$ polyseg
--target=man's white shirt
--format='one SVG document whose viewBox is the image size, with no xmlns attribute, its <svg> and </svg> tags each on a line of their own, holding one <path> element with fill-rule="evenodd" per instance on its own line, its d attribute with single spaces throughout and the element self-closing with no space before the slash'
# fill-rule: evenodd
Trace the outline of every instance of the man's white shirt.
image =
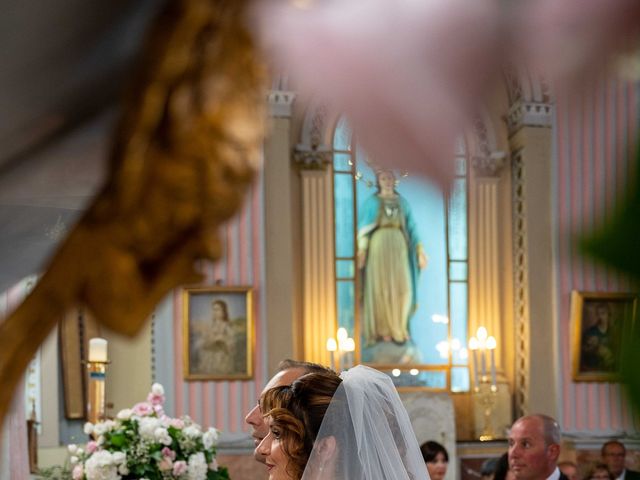
<svg viewBox="0 0 640 480">
<path fill-rule="evenodd" d="M 560 476 L 560 472 L 558 467 L 556 467 L 554 471 L 551 474 L 546 480 L 559 480 Z"/>
</svg>

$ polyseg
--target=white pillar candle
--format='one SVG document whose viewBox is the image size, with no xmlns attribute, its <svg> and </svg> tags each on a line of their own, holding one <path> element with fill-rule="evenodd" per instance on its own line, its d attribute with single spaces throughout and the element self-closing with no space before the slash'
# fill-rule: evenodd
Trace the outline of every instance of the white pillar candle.
<svg viewBox="0 0 640 480">
<path fill-rule="evenodd" d="M 491 377 L 492 385 L 496 386 L 496 375 L 495 358 L 494 353 L 495 355 L 495 351 L 493 348 L 491 351 L 490 349 L 491 361 Z"/>
<path fill-rule="evenodd" d="M 100 362 L 105 363 L 108 361 L 107 348 L 108 341 L 102 338 L 91 338 L 89 341 L 89 345 L 88 362 Z"/>
<path fill-rule="evenodd" d="M 474 388 L 478 389 L 478 360 L 477 356 L 478 342 L 475 337 L 471 337 L 469 344 L 469 348 L 473 353 L 473 374 Z"/>
<path fill-rule="evenodd" d="M 330 337 L 327 341 L 327 349 L 330 353 L 330 366 L 332 370 L 335 370 L 335 353 L 337 349 L 337 343 L 335 339 Z"/>
<path fill-rule="evenodd" d="M 490 362 L 491 380 L 491 384 L 496 387 L 496 372 L 495 355 L 495 351 L 497 343 L 494 337 L 490 336 L 487 340 L 487 347 L 490 353 Z"/>
</svg>

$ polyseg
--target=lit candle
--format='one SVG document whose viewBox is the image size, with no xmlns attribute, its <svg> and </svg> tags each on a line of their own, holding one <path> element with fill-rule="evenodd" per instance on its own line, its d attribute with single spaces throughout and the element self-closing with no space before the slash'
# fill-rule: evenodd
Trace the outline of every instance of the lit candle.
<svg viewBox="0 0 640 480">
<path fill-rule="evenodd" d="M 469 348 L 473 353 L 473 369 L 474 373 L 473 377 L 474 383 L 474 388 L 477 389 L 478 387 L 478 360 L 477 355 L 478 345 L 478 341 L 475 337 L 471 337 L 469 341 Z"/>
<path fill-rule="evenodd" d="M 486 373 L 486 369 L 485 344 L 487 339 L 488 333 L 485 327 L 482 326 L 477 329 L 477 336 L 479 345 L 480 353 L 481 367 L 481 371 L 482 379 L 484 380 Z"/>
<path fill-rule="evenodd" d="M 354 359 L 355 343 L 353 338 L 347 338 L 344 343 L 345 357 L 346 357 L 345 368 L 349 368 L 353 367 Z"/>
<path fill-rule="evenodd" d="M 107 340 L 100 338 L 91 338 L 89 341 L 89 345 L 88 362 L 94 362 L 107 363 L 108 359 L 107 352 Z"/>
<path fill-rule="evenodd" d="M 332 370 L 335 370 L 335 352 L 337 349 L 337 344 L 335 339 L 330 337 L 327 341 L 327 349 L 330 353 L 330 366 Z"/>
<path fill-rule="evenodd" d="M 490 355 L 491 382 L 493 386 L 496 386 L 496 374 L 495 355 L 495 351 L 497 344 L 496 340 L 493 336 L 489 336 L 487 340 L 487 348 L 489 349 Z"/>
</svg>

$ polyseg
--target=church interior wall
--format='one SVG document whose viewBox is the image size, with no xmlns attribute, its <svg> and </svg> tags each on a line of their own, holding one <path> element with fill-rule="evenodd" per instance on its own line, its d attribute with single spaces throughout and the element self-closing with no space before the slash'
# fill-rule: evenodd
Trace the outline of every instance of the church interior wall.
<svg viewBox="0 0 640 480">
<path fill-rule="evenodd" d="M 638 127 L 638 103 L 637 86 L 629 82 L 611 81 L 595 87 L 584 94 L 565 98 L 557 102 L 554 135 L 554 151 L 552 169 L 554 183 L 553 188 L 554 232 L 554 293 L 555 297 L 554 314 L 557 319 L 558 358 L 554 366 L 559 375 L 557 400 L 559 418 L 563 431 L 580 436 L 617 435 L 635 435 L 640 427 L 637 416 L 633 415 L 620 383 L 595 383 L 575 382 L 572 377 L 571 367 L 572 333 L 570 303 L 571 291 L 629 292 L 635 290 L 627 279 L 590 261 L 579 253 L 578 238 L 600 225 L 609 218 L 629 176 L 634 145 L 629 140 Z"/>
<path fill-rule="evenodd" d="M 579 114 L 569 114 L 570 101 L 559 102 L 549 142 L 542 128 L 528 132 L 523 141 L 531 159 L 547 157 L 547 163 L 526 166 L 540 176 L 529 178 L 529 205 L 540 210 L 529 210 L 530 222 L 537 222 L 541 240 L 529 244 L 544 269 L 532 276 L 529 287 L 539 295 L 536 304 L 540 313 L 531 317 L 530 410 L 556 414 L 567 437 L 567 458 L 596 458 L 598 437 L 636 434 L 640 425 L 632 412 L 618 383 L 581 383 L 572 381 L 570 360 L 571 340 L 569 299 L 571 290 L 629 291 L 633 286 L 615 273 L 603 270 L 577 255 L 574 236 L 597 224 L 602 213 L 610 209 L 630 168 L 627 137 L 637 128 L 637 91 L 629 84 L 617 84 L 594 95 L 594 100 L 585 103 Z M 143 398 L 152 380 L 166 385 L 168 410 L 177 415 L 187 412 L 200 422 L 226 430 L 227 454 L 246 454 L 250 449 L 244 416 L 280 359 L 291 356 L 302 358 L 300 319 L 302 262 L 301 241 L 300 173 L 291 156 L 300 128 L 300 120 L 276 119 L 271 138 L 265 146 L 265 174 L 251 191 L 243 211 L 222 230 L 227 252 L 219 263 L 202 265 L 206 285 L 249 285 L 254 289 L 256 333 L 254 380 L 247 382 L 184 382 L 181 369 L 182 296 L 179 290 L 170 294 L 156 310 L 151 322 L 136 339 L 124 339 L 107 332 L 112 358 L 108 376 L 107 401 L 113 403 L 112 413 Z M 58 380 L 55 334 L 45 343 L 43 354 L 42 392 L 52 399 L 43 410 L 42 462 L 60 463 L 63 452 L 58 446 L 78 430 L 60 425 L 58 401 L 61 395 Z M 502 332 L 506 346 L 503 356 L 505 377 L 511 389 L 517 343 L 508 291 L 513 285 L 507 280 L 513 270 L 511 255 L 506 254 L 503 270 Z M 469 438 L 474 430 L 470 416 L 459 413 L 458 438 Z M 456 412 L 470 412 L 470 396 L 453 395 Z M 509 219 L 500 228 L 503 244 L 513 238 Z M 82 150 L 84 156 L 96 156 L 104 144 L 97 142 Z M 512 202 L 508 175 L 501 191 L 501 202 Z M 586 170 L 577 160 L 587 155 Z M 508 141 L 501 137 L 496 143 L 503 145 Z"/>
</svg>

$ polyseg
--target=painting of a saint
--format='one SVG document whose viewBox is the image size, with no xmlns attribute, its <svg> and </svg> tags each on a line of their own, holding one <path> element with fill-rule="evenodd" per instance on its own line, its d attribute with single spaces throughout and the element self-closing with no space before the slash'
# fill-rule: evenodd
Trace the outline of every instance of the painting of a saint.
<svg viewBox="0 0 640 480">
<path fill-rule="evenodd" d="M 250 310 L 250 292 L 246 289 L 224 289 L 218 288 L 214 290 L 200 289 L 187 290 L 185 305 L 186 326 L 185 331 L 185 378 L 194 380 L 215 379 L 249 378 L 251 374 L 251 333 Z"/>
<path fill-rule="evenodd" d="M 596 292 L 573 292 L 572 299 L 573 318 L 575 323 L 574 348 L 574 379 L 581 381 L 615 381 L 619 372 L 622 340 L 623 335 L 630 330 L 635 314 L 635 296 L 631 294 Z"/>
</svg>

